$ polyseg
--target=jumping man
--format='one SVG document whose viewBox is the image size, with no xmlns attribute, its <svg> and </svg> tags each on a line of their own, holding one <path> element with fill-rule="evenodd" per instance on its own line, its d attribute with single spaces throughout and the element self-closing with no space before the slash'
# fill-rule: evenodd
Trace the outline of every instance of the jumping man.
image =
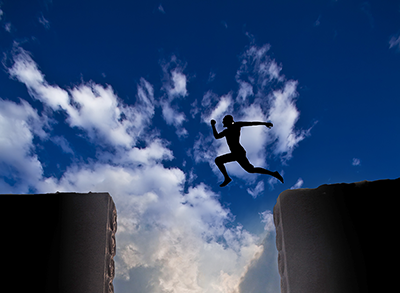
<svg viewBox="0 0 400 293">
<path fill-rule="evenodd" d="M 224 164 L 228 162 L 237 161 L 241 166 L 245 170 L 250 173 L 255 173 L 271 175 L 279 180 L 283 183 L 284 181 L 281 175 L 277 171 L 273 172 L 260 167 L 254 167 L 249 161 L 246 156 L 246 151 L 240 143 L 240 133 L 241 127 L 248 126 L 260 125 L 264 125 L 270 129 L 274 124 L 267 122 L 234 122 L 232 115 L 226 115 L 223 119 L 223 126 L 227 128 L 218 134 L 215 126 L 216 122 L 215 120 L 211 120 L 214 137 L 218 139 L 225 137 L 231 153 L 225 154 L 220 156 L 215 159 L 216 164 L 224 176 L 225 180 L 220 186 L 221 187 L 225 186 L 232 181 L 227 172 Z"/>
</svg>

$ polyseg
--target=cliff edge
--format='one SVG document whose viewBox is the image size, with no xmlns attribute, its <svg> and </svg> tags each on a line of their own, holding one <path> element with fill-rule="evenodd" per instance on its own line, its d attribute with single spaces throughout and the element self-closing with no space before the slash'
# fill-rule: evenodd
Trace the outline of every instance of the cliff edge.
<svg viewBox="0 0 400 293">
<path fill-rule="evenodd" d="M 341 184 L 323 185 L 315 189 L 305 189 L 287 190 L 281 193 L 274 208 L 274 219 L 276 230 L 276 243 L 278 251 L 278 265 L 281 278 L 281 293 L 314 293 L 323 292 L 327 293 L 366 292 L 374 290 L 381 292 L 393 290 L 397 276 L 397 264 L 400 259 L 398 249 L 397 239 L 398 223 L 398 203 L 397 198 L 400 194 L 400 178 L 395 180 L 382 180 L 370 182 L 366 181 L 349 184 Z"/>
<path fill-rule="evenodd" d="M 34 290 L 47 293 L 109 293 L 113 293 L 114 263 L 113 258 L 116 252 L 115 237 L 117 226 L 117 215 L 115 205 L 109 193 L 56 193 L 52 194 L 1 195 L 3 210 L 0 217 L 5 228 L 2 248 L 6 274 L 5 282 L 13 287 L 12 291 L 23 292 L 30 292 Z"/>
</svg>

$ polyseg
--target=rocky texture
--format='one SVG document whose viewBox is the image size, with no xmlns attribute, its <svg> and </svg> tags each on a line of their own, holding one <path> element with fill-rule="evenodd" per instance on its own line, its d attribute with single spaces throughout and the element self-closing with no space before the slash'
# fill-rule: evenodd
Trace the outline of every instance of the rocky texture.
<svg viewBox="0 0 400 293">
<path fill-rule="evenodd" d="M 392 291 L 396 284 L 399 258 L 397 234 L 399 221 L 398 216 L 398 205 L 397 198 L 400 194 L 400 178 L 395 180 L 382 180 L 371 182 L 366 181 L 350 184 L 343 184 L 323 185 L 315 189 L 305 189 L 287 190 L 281 193 L 274 208 L 274 218 L 276 229 L 276 243 L 278 251 L 278 261 L 282 293 L 316 293 L 320 292 L 329 293 L 363 292 L 374 291 L 383 292 Z"/>
<path fill-rule="evenodd" d="M 72 193 L 57 193 L 55 194 L 20 195 L 1 195 L 3 207 L 7 207 L 1 216 L 2 222 L 6 228 L 3 234 L 7 236 L 7 241 L 3 241 L 3 256 L 8 269 L 5 279 L 14 292 L 29 292 L 36 289 L 41 292 L 108 293 L 114 292 L 112 283 L 114 276 L 115 234 L 117 229 L 115 205 L 109 193 L 90 193 L 86 194 Z"/>
</svg>

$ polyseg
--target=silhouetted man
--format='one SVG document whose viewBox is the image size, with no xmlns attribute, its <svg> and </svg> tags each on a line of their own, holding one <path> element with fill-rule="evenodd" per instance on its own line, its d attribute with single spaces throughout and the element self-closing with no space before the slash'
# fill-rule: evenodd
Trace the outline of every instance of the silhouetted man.
<svg viewBox="0 0 400 293">
<path fill-rule="evenodd" d="M 240 133 L 241 127 L 248 126 L 260 125 L 264 125 L 270 129 L 273 125 L 272 123 L 262 122 L 234 122 L 232 115 L 226 115 L 223 119 L 223 125 L 226 129 L 219 133 L 217 131 L 215 126 L 216 122 L 215 120 L 211 120 L 214 137 L 218 139 L 225 137 L 231 153 L 222 155 L 216 158 L 215 161 L 216 164 L 224 176 L 225 180 L 220 186 L 223 187 L 232 181 L 227 172 L 224 164 L 228 162 L 237 161 L 241 166 L 245 170 L 250 173 L 255 173 L 271 175 L 279 180 L 283 183 L 284 182 L 282 177 L 277 171 L 273 172 L 260 167 L 254 167 L 248 160 L 246 156 L 246 151 L 240 143 Z"/>
</svg>

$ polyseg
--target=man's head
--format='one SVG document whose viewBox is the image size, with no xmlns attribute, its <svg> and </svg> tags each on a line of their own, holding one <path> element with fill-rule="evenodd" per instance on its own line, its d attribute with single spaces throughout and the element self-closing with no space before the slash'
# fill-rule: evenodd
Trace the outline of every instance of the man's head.
<svg viewBox="0 0 400 293">
<path fill-rule="evenodd" d="M 226 115 L 223 119 L 223 126 L 226 127 L 227 127 L 233 124 L 234 122 L 233 117 L 230 115 Z"/>
</svg>

